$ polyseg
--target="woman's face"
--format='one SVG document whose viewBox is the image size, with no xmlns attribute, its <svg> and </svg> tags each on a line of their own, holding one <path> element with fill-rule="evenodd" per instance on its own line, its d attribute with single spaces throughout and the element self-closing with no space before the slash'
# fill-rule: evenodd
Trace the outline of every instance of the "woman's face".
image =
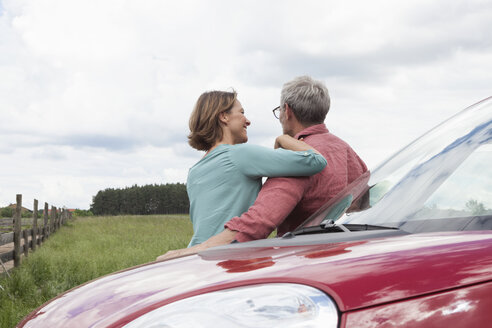
<svg viewBox="0 0 492 328">
<path fill-rule="evenodd" d="M 251 123 L 244 114 L 244 110 L 240 102 L 237 99 L 230 111 L 226 114 L 228 119 L 227 124 L 228 129 L 230 130 L 234 145 L 235 144 L 246 143 L 248 140 L 247 132 L 247 128 Z"/>
</svg>

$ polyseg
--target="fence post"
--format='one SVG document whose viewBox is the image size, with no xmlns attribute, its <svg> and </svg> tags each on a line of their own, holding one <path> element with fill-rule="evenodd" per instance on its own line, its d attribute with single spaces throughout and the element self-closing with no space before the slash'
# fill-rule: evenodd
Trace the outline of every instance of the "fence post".
<svg viewBox="0 0 492 328">
<path fill-rule="evenodd" d="M 24 241 L 23 249 L 25 257 L 29 256 L 28 255 L 29 245 L 29 241 L 28 236 L 29 238 L 28 230 L 26 229 L 22 231 L 22 233 Z"/>
<path fill-rule="evenodd" d="M 32 232 L 31 236 L 32 246 L 32 250 L 35 251 L 36 249 L 37 242 L 38 238 L 37 239 L 38 233 L 37 221 L 38 211 L 38 200 L 34 199 L 33 210 L 33 215 Z"/>
<path fill-rule="evenodd" d="M 50 235 L 55 232 L 54 226 L 54 222 L 56 213 L 56 207 L 52 206 L 51 207 L 51 211 L 50 220 L 49 227 L 50 225 L 49 231 L 50 229 Z"/>
<path fill-rule="evenodd" d="M 43 214 L 44 220 L 44 226 L 43 231 L 44 229 L 43 238 L 43 242 L 49 237 L 49 233 L 48 218 L 48 211 L 49 205 L 45 201 Z"/>
<path fill-rule="evenodd" d="M 21 250 L 20 246 L 21 234 L 21 217 L 22 199 L 22 195 L 17 193 L 16 198 L 16 207 L 14 215 L 14 267 L 18 267 L 20 265 L 21 257 Z"/>
</svg>

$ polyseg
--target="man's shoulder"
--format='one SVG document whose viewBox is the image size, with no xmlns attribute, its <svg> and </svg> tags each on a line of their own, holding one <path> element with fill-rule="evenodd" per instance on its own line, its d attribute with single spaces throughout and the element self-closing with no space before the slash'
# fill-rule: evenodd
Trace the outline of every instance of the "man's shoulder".
<svg viewBox="0 0 492 328">
<path fill-rule="evenodd" d="M 345 141 L 339 137 L 327 131 L 324 133 L 313 134 L 306 136 L 304 140 L 313 147 L 320 146 L 331 148 L 336 147 L 351 148 L 349 144 Z"/>
<path fill-rule="evenodd" d="M 348 143 L 347 143 L 339 137 L 331 133 L 327 128 L 325 124 L 316 124 L 305 129 L 298 134 L 298 137 L 302 137 L 307 142 L 311 141 L 316 142 L 316 141 L 325 142 L 329 141 L 332 143 L 336 143 L 346 145 L 348 146 Z"/>
</svg>

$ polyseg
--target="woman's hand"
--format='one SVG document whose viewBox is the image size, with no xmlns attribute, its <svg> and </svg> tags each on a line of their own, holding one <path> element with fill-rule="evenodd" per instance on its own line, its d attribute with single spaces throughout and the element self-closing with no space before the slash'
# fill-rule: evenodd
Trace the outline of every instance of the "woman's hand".
<svg viewBox="0 0 492 328">
<path fill-rule="evenodd" d="M 171 250 L 164 254 L 156 258 L 156 261 L 163 261 L 176 258 L 194 254 L 212 247 L 229 244 L 234 240 L 237 232 L 226 228 L 226 229 L 202 243 L 188 248 L 179 249 L 175 250 Z"/>
<path fill-rule="evenodd" d="M 189 247 L 191 248 L 186 248 L 174 250 L 170 250 L 164 254 L 156 258 L 156 262 L 168 260 L 176 258 L 194 254 L 198 253 L 201 249 L 198 248 L 200 247 Z M 196 245 L 199 246 L 201 245 Z"/>
<path fill-rule="evenodd" d="M 280 148 L 282 148 L 295 151 L 299 151 L 312 150 L 317 153 L 320 154 L 316 149 L 312 147 L 308 144 L 303 141 L 303 138 L 299 139 L 299 140 L 292 137 L 286 134 L 282 134 L 284 135 L 281 135 L 276 138 L 274 147 L 275 149 Z"/>
</svg>

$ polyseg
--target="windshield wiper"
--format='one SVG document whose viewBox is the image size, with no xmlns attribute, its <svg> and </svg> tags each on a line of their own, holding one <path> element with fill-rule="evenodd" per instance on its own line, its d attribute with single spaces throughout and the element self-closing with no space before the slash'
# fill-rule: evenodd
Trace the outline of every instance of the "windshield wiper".
<svg viewBox="0 0 492 328">
<path fill-rule="evenodd" d="M 386 226 L 377 225 L 359 224 L 345 224 L 344 226 L 348 228 L 349 228 L 350 231 L 356 231 L 375 230 L 398 230 L 400 229 L 396 227 Z"/>
<path fill-rule="evenodd" d="M 292 237 L 298 235 L 302 235 L 319 233 L 342 232 L 367 231 L 365 230 L 400 230 L 395 227 L 377 225 L 359 224 L 338 224 L 330 220 L 326 223 L 322 223 L 321 225 L 309 227 L 302 228 L 288 233 L 283 236 L 283 238 L 287 238 Z"/>
</svg>

